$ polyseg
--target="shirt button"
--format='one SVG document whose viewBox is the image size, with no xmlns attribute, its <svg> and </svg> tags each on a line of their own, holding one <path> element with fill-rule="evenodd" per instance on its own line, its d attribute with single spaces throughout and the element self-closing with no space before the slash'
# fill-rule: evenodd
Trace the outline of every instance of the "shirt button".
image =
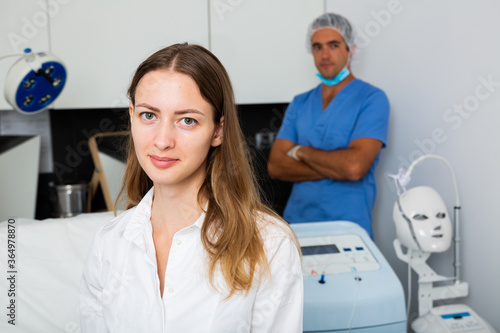
<svg viewBox="0 0 500 333">
<path fill-rule="evenodd" d="M 181 240 L 177 240 L 176 243 L 176 244 L 180 246 L 182 243 L 182 241 Z"/>
<path fill-rule="evenodd" d="M 174 291 L 174 289 L 173 288 L 169 288 L 168 291 L 169 293 L 173 293 Z"/>
</svg>

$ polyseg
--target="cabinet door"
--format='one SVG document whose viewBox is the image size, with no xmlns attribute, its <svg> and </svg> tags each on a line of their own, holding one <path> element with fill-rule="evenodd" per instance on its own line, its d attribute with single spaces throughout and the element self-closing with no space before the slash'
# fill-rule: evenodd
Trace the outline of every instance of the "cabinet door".
<svg viewBox="0 0 500 333">
<path fill-rule="evenodd" d="M 106 1 L 90 0 L 81 1 L 69 0 L 51 0 L 61 3 L 59 11 L 52 19 L 52 35 L 53 53 L 60 57 L 66 65 L 68 73 L 67 85 L 56 103 L 57 108 L 103 108 L 129 106 L 126 92 L 133 74 L 138 65 L 153 52 L 161 48 L 177 42 L 190 42 L 207 46 L 208 36 L 208 12 L 206 0 L 193 0 L 189 1 L 175 0 L 148 0 L 144 1 L 126 0 L 110 0 Z"/>
<path fill-rule="evenodd" d="M 239 104 L 271 103 L 276 102 L 288 102 L 297 94 L 310 89 L 319 82 L 315 75 L 316 71 L 312 57 L 306 50 L 306 35 L 308 26 L 315 18 L 323 13 L 324 2 L 317 0 L 254 0 L 250 1 L 236 0 L 211 0 L 210 12 L 211 30 L 211 49 L 220 59 L 228 71 L 235 89 L 236 99 Z"/>
</svg>

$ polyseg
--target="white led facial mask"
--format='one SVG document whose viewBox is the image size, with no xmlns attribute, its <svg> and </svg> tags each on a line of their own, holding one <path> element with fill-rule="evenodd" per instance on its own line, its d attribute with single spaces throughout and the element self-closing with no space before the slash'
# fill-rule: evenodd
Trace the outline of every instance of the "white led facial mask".
<svg viewBox="0 0 500 333">
<path fill-rule="evenodd" d="M 396 228 L 397 236 L 400 242 L 405 246 L 411 249 L 427 252 L 443 252 L 447 250 L 451 243 L 452 231 L 451 222 L 444 202 L 440 195 L 432 188 L 424 186 L 420 186 L 407 190 L 405 194 L 401 195 L 395 204 L 393 210 L 393 218 Z"/>
</svg>

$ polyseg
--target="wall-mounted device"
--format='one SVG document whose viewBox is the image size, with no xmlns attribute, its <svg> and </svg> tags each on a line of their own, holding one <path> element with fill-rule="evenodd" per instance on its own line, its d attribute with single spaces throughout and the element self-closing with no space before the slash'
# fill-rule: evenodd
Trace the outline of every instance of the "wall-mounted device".
<svg viewBox="0 0 500 333">
<path fill-rule="evenodd" d="M 11 67 L 6 77 L 4 94 L 7 101 L 16 111 L 25 114 L 34 114 L 42 111 L 46 109 L 55 101 L 62 91 L 65 85 L 67 77 L 67 72 L 64 65 L 60 59 L 50 52 L 44 52 L 34 53 L 31 49 L 27 48 L 23 53 L 17 53 L 0 56 L 0 59 L 13 56 L 21 56 Z"/>
</svg>

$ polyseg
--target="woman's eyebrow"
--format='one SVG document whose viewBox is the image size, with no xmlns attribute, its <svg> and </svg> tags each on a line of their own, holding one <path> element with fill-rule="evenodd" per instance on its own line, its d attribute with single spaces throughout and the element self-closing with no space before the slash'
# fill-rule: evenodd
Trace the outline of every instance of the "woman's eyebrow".
<svg viewBox="0 0 500 333">
<path fill-rule="evenodd" d="M 206 116 L 205 113 L 196 109 L 185 109 L 183 110 L 179 110 L 174 112 L 175 115 L 196 114 L 198 114 L 202 116 Z M 136 105 L 136 108 L 141 107 L 148 109 L 152 111 L 158 112 L 162 111 L 159 108 L 152 106 L 147 103 L 140 103 Z"/>
<path fill-rule="evenodd" d="M 135 106 L 136 108 L 139 107 L 143 107 L 153 111 L 159 112 L 161 110 L 157 108 L 146 103 L 141 103 Z"/>
<path fill-rule="evenodd" d="M 204 116 L 206 114 L 196 109 L 186 109 L 184 110 L 179 110 L 174 112 L 174 114 L 179 115 L 192 114 L 190 113 L 198 114 Z"/>
</svg>

